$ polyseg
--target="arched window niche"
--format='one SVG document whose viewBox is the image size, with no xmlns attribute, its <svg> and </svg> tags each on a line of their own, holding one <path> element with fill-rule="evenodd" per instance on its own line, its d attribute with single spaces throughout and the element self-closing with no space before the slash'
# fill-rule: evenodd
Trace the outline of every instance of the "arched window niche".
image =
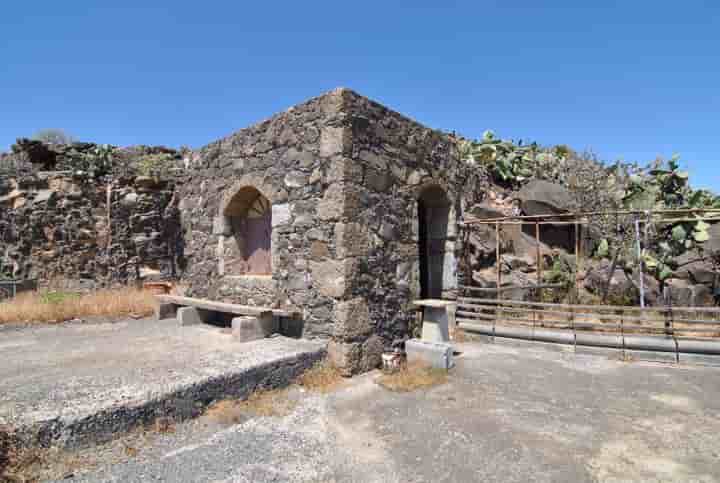
<svg viewBox="0 0 720 483">
<path fill-rule="evenodd" d="M 272 274 L 271 251 L 272 223 L 272 211 L 270 201 L 258 190 L 251 186 L 246 186 L 237 191 L 224 206 L 222 214 L 225 235 L 221 249 L 220 272 L 224 275 L 264 275 L 268 276 Z"/>
</svg>

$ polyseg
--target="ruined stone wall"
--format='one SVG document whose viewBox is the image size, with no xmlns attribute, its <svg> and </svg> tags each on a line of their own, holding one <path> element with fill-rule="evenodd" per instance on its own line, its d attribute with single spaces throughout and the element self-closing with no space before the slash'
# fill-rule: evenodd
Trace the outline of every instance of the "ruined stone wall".
<svg viewBox="0 0 720 483">
<path fill-rule="evenodd" d="M 305 337 L 328 337 L 332 335 L 334 302 L 345 295 L 346 268 L 340 260 L 340 246 L 336 241 L 334 220 L 345 215 L 342 160 L 343 134 L 340 112 L 341 94 L 334 92 L 305 103 L 202 148 L 195 156 L 190 167 L 190 181 L 182 190 L 181 209 L 188 269 L 184 276 L 188 286 L 188 295 L 239 303 L 279 307 L 294 306 L 304 311 Z M 271 276 L 239 275 L 225 268 L 223 261 L 236 256 L 233 238 L 222 213 L 235 194 L 247 187 L 255 188 L 270 202 L 272 209 Z"/>
<path fill-rule="evenodd" d="M 16 178 L 4 177 L 0 180 L 0 270 L 4 277 L 20 279 L 37 279 L 40 285 L 51 283 L 73 288 L 88 288 L 128 283 L 140 279 L 172 279 L 183 266 L 178 212 L 173 207 L 174 181 L 159 182 L 150 178 L 136 177 L 100 180 L 67 172 L 40 172 Z"/>
</svg>

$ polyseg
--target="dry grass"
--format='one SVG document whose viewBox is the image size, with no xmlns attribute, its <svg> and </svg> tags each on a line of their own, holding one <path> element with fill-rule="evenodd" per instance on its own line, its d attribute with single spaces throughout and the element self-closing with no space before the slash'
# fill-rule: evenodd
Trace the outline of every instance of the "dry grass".
<svg viewBox="0 0 720 483">
<path fill-rule="evenodd" d="M 31 448 L 13 453 L 8 465 L 5 469 L 5 473 L 0 473 L 0 481 L 29 483 L 50 480 L 61 480 L 75 474 L 81 470 L 85 470 L 95 467 L 95 463 L 80 455 L 55 448 L 43 449 Z"/>
<path fill-rule="evenodd" d="M 142 449 L 159 436 L 175 433 L 175 421 L 168 417 L 160 417 L 150 424 L 137 427 L 116 437 L 120 450 L 113 448 L 114 442 L 103 443 L 96 447 L 77 450 L 65 450 L 59 447 L 41 448 L 34 447 L 18 449 L 9 434 L 0 428 L 0 482 L 34 482 L 50 480 L 61 480 L 96 469 L 104 459 L 109 457 L 119 462 L 137 457 Z M 99 453 L 97 448 L 103 448 Z M 116 451 L 122 451 L 119 456 Z"/>
<path fill-rule="evenodd" d="M 85 294 L 79 294 L 67 292 L 38 292 L 21 294 L 15 298 L 0 303 L 0 324 L 12 322 L 60 322 L 80 317 L 95 316 L 143 316 L 151 314 L 156 304 L 153 295 L 149 292 L 132 288 L 102 290 Z"/>
<path fill-rule="evenodd" d="M 333 391 L 343 383 L 344 379 L 339 369 L 326 359 L 324 359 L 314 364 L 311 368 L 306 371 L 298 378 L 297 383 L 304 388 L 311 391 L 326 393 Z"/>
<path fill-rule="evenodd" d="M 385 374 L 378 378 L 377 382 L 383 387 L 391 391 L 398 392 L 407 392 L 423 388 L 428 388 L 442 384 L 447 381 L 447 371 L 440 369 L 433 368 L 423 364 L 416 363 L 403 366 L 399 371 L 389 374 Z"/>
<path fill-rule="evenodd" d="M 274 417 L 288 415 L 296 405 L 296 401 L 291 396 L 291 392 L 299 386 L 309 391 L 328 393 L 341 385 L 344 380 L 339 369 L 334 366 L 328 360 L 324 359 L 315 364 L 298 378 L 293 385 L 285 388 L 272 390 L 260 390 L 253 392 L 246 400 L 228 399 L 216 402 L 206 410 L 204 416 L 217 423 L 225 425 L 233 425 L 242 423 L 251 417 Z"/>
<path fill-rule="evenodd" d="M 246 420 L 251 416 L 259 416 L 263 417 L 278 416 L 283 416 L 289 414 L 295 404 L 288 396 L 289 390 L 287 388 L 276 390 L 263 390 L 254 392 L 245 400 L 232 400 L 234 399 L 223 400 L 215 403 L 206 410 L 205 416 L 218 423 L 225 425 L 233 425 L 241 423 Z"/>
</svg>

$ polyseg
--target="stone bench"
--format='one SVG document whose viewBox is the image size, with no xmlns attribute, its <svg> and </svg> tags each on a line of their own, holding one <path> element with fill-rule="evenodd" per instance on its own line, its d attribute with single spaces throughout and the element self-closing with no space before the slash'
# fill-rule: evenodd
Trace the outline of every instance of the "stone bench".
<svg viewBox="0 0 720 483">
<path fill-rule="evenodd" d="M 279 333 L 292 337 L 300 337 L 302 333 L 301 315 L 299 311 L 276 309 L 265 307 L 250 306 L 186 297 L 170 295 L 155 295 L 158 302 L 155 315 L 157 320 L 176 318 L 180 326 L 217 322 L 223 316 L 232 318 L 231 322 L 233 337 L 243 342 L 265 338 L 275 333 Z"/>
</svg>

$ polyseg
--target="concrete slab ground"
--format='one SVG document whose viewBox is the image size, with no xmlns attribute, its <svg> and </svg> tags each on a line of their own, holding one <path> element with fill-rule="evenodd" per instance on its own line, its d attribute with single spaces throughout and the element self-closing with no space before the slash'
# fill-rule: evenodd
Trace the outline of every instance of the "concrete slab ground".
<svg viewBox="0 0 720 483">
<path fill-rule="evenodd" d="M 280 337 L 243 343 L 234 340 L 229 331 L 206 325 L 179 327 L 175 320 L 157 321 L 146 319 L 107 323 L 82 323 L 2 328 L 0 334 L 0 424 L 22 429 L 19 436 L 30 442 L 74 447 L 107 439 L 115 433 L 127 430 L 134 425 L 151 422 L 156 416 L 188 417 L 197 414 L 202 407 L 214 399 L 235 395 L 242 396 L 258 387 L 283 385 L 324 355 L 324 344 Z"/>
<path fill-rule="evenodd" d="M 446 385 L 410 393 L 392 393 L 375 383 L 377 372 L 355 378 L 330 395 L 295 391 L 297 405 L 285 416 L 244 418 L 238 425 L 217 426 L 202 418 L 181 424 L 173 434 L 160 435 L 145 446 L 135 446 L 135 456 L 112 457 L 121 452 L 110 447 L 93 450 L 93 456 L 101 458 L 91 472 L 74 474 L 75 481 L 169 481 L 282 482 L 288 481 L 381 482 L 494 482 L 676 481 L 720 482 L 720 372 L 719 368 L 622 361 L 540 346 L 476 343 L 459 344 L 460 355 Z"/>
</svg>

